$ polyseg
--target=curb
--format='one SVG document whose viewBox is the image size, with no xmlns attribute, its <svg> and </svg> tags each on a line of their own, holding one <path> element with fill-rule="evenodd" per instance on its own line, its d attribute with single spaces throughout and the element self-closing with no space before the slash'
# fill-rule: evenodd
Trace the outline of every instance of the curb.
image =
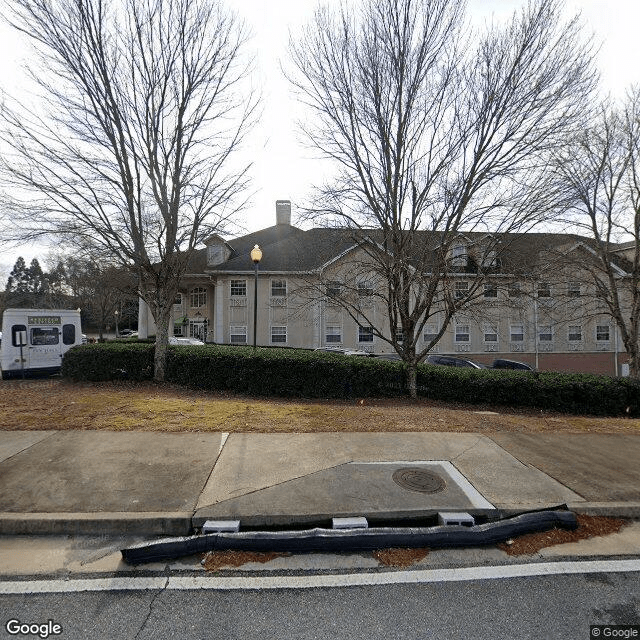
<svg viewBox="0 0 640 640">
<path fill-rule="evenodd" d="M 5 535 L 189 535 L 192 531 L 192 521 L 193 512 L 176 512 L 172 513 L 156 512 L 133 513 L 129 512 L 60 513 L 6 513 L 0 513 L 0 534 Z"/>
<path fill-rule="evenodd" d="M 0 513 L 0 535 L 124 535 L 147 536 L 188 536 L 203 525 L 204 519 L 195 512 L 104 512 L 80 513 Z M 337 514 L 321 515 L 255 515 L 247 516 L 235 515 L 233 519 L 240 520 L 242 526 L 255 528 L 273 526 L 282 527 L 321 526 L 329 522 Z M 589 503 L 581 502 L 566 505 L 569 510 L 577 514 L 635 519 L 640 519 L 640 502 Z M 502 505 L 498 510 L 502 517 L 515 516 L 531 509 L 531 505 Z M 408 514 L 404 512 L 384 512 L 384 521 L 406 520 Z M 381 513 L 357 514 L 365 517 L 372 523 L 381 520 Z M 411 519 L 433 517 L 433 509 L 423 514 L 412 512 Z"/>
</svg>

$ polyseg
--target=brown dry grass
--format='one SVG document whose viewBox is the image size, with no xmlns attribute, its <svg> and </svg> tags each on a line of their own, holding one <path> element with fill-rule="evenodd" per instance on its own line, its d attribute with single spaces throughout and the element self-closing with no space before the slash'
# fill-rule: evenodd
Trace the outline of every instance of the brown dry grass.
<svg viewBox="0 0 640 640">
<path fill-rule="evenodd" d="M 0 429 L 11 430 L 64 429 L 172 431 L 276 432 L 387 431 L 436 431 L 489 433 L 502 431 L 521 432 L 575 432 L 640 433 L 640 420 L 634 419 L 567 415 L 499 407 L 453 405 L 425 400 L 395 399 L 359 399 L 340 401 L 297 400 L 252 398 L 220 393 L 201 393 L 176 386 L 147 383 L 71 383 L 58 379 L 0 381 Z"/>
</svg>

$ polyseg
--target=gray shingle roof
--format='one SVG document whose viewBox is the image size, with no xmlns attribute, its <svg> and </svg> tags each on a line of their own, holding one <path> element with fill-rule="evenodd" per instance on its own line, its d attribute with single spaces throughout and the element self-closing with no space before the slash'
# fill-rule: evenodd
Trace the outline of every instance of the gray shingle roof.
<svg viewBox="0 0 640 640">
<path fill-rule="evenodd" d="M 310 272 L 318 269 L 357 244 L 356 234 L 353 230 L 337 228 L 316 228 L 305 231 L 289 225 L 278 225 L 231 240 L 227 243 L 234 252 L 228 261 L 213 268 L 206 268 L 206 249 L 201 250 L 195 254 L 188 273 L 244 273 L 253 271 L 253 264 L 248 254 L 256 243 L 262 248 L 263 256 L 260 266 L 260 272 Z M 545 252 L 561 254 L 567 248 L 580 243 L 592 246 L 593 240 L 574 234 L 538 233 L 502 234 L 496 249 L 501 265 L 497 271 L 516 275 L 528 273 L 541 259 Z M 416 262 L 420 262 L 424 269 L 428 267 L 432 253 L 441 243 L 440 234 L 425 231 L 420 233 L 426 255 L 421 258 L 416 255 Z M 356 233 L 360 237 L 365 235 L 374 241 L 382 243 L 382 233 L 378 230 L 362 230 Z M 481 243 L 488 233 L 460 233 L 473 244 Z M 629 265 L 623 256 L 616 254 L 613 259 L 625 271 Z"/>
</svg>

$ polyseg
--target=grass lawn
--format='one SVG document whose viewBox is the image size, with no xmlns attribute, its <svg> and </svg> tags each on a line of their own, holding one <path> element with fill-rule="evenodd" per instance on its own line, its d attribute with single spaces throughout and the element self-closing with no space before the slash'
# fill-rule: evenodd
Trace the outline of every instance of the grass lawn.
<svg viewBox="0 0 640 640">
<path fill-rule="evenodd" d="M 640 420 L 554 414 L 540 411 L 471 405 L 455 405 L 425 400 L 393 399 L 355 399 L 342 401 L 290 400 L 271 398 L 254 398 L 223 394 L 202 393 L 171 385 L 158 385 L 151 383 L 73 383 L 54 378 L 39 380 L 20 380 L 0 381 L 0 430 L 74 429 L 136 430 L 155 431 L 296 432 L 351 431 L 437 431 L 490 433 L 501 431 L 524 432 L 579 432 L 640 433 Z"/>
</svg>

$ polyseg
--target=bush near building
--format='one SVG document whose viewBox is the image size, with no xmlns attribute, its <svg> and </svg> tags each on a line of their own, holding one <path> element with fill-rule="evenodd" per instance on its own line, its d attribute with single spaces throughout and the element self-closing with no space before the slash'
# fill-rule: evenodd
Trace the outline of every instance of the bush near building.
<svg viewBox="0 0 640 640">
<path fill-rule="evenodd" d="M 209 345 L 170 347 L 166 381 L 209 391 L 228 391 L 260 396 L 320 398 L 392 397 L 405 396 L 405 365 L 399 362 L 296 349 L 260 348 Z M 599 375 L 497 370 L 481 370 L 425 365 L 418 367 L 418 395 L 423 398 L 464 403 L 529 407 L 569 413 L 635 417 L 640 415 L 640 381 Z M 153 343 L 113 343 L 76 346 L 64 358 L 62 375 L 75 381 L 104 381 L 122 379 L 140 381 L 153 379 Z"/>
</svg>

